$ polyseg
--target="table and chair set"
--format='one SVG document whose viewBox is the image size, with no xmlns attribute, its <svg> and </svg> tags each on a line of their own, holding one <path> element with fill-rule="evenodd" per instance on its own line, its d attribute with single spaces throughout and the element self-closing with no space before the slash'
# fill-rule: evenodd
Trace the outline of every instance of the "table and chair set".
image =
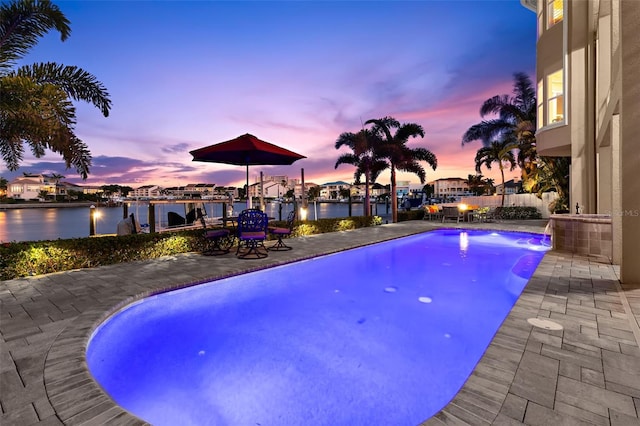
<svg viewBox="0 0 640 426">
<path fill-rule="evenodd" d="M 202 253 L 206 255 L 221 255 L 229 253 L 232 247 L 237 243 L 236 257 L 243 259 L 259 259 L 267 257 L 269 251 L 282 251 L 293 249 L 285 243 L 284 239 L 292 234 L 296 215 L 295 209 L 289 213 L 286 222 L 286 226 L 281 227 L 275 226 L 269 226 L 269 221 L 275 219 L 258 209 L 253 208 L 244 210 L 237 216 L 224 218 L 223 221 L 228 221 L 232 224 L 231 229 L 224 228 L 205 231 L 204 238 L 208 241 L 208 246 Z M 277 241 L 268 247 L 264 244 L 270 236 Z"/>
</svg>

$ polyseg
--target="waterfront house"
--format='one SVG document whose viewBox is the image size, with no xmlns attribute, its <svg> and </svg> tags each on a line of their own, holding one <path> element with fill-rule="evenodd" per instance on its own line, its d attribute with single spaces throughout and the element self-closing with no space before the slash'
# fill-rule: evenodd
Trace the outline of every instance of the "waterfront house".
<svg viewBox="0 0 640 426">
<path fill-rule="evenodd" d="M 506 194 L 504 195 L 515 194 L 522 192 L 522 181 L 517 181 L 514 179 L 510 179 L 512 180 L 507 181 L 503 184 L 496 185 L 496 194 L 499 195 Z"/>
<path fill-rule="evenodd" d="M 456 177 L 451 178 L 443 178 L 427 183 L 434 186 L 434 197 L 444 200 L 453 199 L 459 200 L 463 196 L 473 195 L 469 192 L 469 187 L 466 179 Z"/>
<path fill-rule="evenodd" d="M 140 198 L 159 198 L 162 194 L 162 188 L 156 185 L 146 185 L 138 188 L 129 193 L 129 197 Z"/>
<path fill-rule="evenodd" d="M 52 195 L 57 194 L 57 179 L 44 174 L 26 174 L 11 181 L 10 181 L 7 187 L 7 197 L 10 198 L 26 200 L 34 200 L 39 198 L 41 191 L 45 191 Z"/>
<path fill-rule="evenodd" d="M 344 189 L 350 189 L 351 185 L 349 183 L 342 181 L 336 181 L 334 182 L 328 182 L 320 185 L 320 198 L 327 200 L 335 200 L 339 199 L 340 191 Z"/>
<path fill-rule="evenodd" d="M 371 188 L 371 196 L 376 198 L 390 193 L 390 184 L 388 185 L 382 185 L 378 183 L 374 183 Z"/>
</svg>

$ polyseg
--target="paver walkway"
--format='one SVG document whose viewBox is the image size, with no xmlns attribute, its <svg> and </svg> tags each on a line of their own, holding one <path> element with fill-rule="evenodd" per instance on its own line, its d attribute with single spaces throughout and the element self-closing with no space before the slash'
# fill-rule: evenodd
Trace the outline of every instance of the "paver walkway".
<svg viewBox="0 0 640 426">
<path fill-rule="evenodd" d="M 454 424 L 613 425 L 640 425 L 640 285 L 621 285 L 617 277 L 618 267 L 565 253 L 548 252 L 474 371 L 458 394 L 440 413 L 425 421 L 426 425 Z M 237 260 L 233 254 L 217 257 L 208 257 L 194 253 L 143 262 L 136 262 L 0 282 L 0 424 L 7 425 L 145 424 L 115 405 L 93 380 L 87 369 L 84 353 L 92 330 L 114 311 L 136 299 L 154 292 L 209 280 L 425 231 L 443 226 L 437 222 L 411 221 L 351 231 L 291 239 L 292 251 L 275 253 L 261 260 Z M 525 221 L 490 224 L 472 224 L 473 228 L 501 229 L 543 232 L 544 222 Z M 533 318 L 546 319 L 564 328 L 556 331 L 533 326 L 527 321 Z"/>
</svg>

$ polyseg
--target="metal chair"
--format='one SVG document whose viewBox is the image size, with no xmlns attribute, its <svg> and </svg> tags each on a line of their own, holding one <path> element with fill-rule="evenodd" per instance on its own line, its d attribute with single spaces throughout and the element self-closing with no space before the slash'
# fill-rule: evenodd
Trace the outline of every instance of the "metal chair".
<svg viewBox="0 0 640 426">
<path fill-rule="evenodd" d="M 274 236 L 277 237 L 277 242 L 272 246 L 267 249 L 269 250 L 276 251 L 280 251 L 291 250 L 293 247 L 288 246 L 284 243 L 283 238 L 290 236 L 292 232 L 296 216 L 296 212 L 295 209 L 289 213 L 287 219 L 287 227 L 277 227 L 269 228 L 269 232 Z"/>
<path fill-rule="evenodd" d="M 237 257 L 243 259 L 251 258 L 256 259 L 264 258 L 268 256 L 267 250 L 264 244 L 267 234 L 268 218 L 266 214 L 258 209 L 247 209 L 242 211 L 238 217 L 237 226 L 238 247 L 236 253 Z"/>
</svg>

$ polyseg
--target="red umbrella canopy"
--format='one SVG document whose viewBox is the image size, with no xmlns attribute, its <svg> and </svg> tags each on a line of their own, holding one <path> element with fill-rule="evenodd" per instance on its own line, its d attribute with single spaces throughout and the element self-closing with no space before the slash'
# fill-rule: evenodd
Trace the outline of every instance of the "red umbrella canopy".
<svg viewBox="0 0 640 426">
<path fill-rule="evenodd" d="M 252 135 L 247 133 L 234 139 L 205 147 L 190 151 L 194 161 L 212 162 L 239 165 L 289 165 L 298 160 L 306 157 L 270 143 L 259 139 Z"/>
<path fill-rule="evenodd" d="M 289 165 L 298 160 L 306 157 L 257 138 L 248 133 L 231 140 L 190 151 L 194 161 L 212 162 L 246 166 L 246 186 L 248 192 L 249 184 L 249 165 Z M 252 202 L 251 197 L 247 197 L 247 207 L 250 208 Z"/>
</svg>

